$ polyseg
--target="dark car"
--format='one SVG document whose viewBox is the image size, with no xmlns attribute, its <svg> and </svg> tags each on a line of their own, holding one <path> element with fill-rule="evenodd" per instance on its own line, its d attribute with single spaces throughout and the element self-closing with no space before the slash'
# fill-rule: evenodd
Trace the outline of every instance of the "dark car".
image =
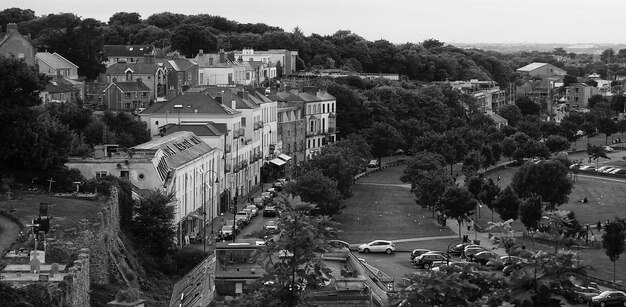
<svg viewBox="0 0 626 307">
<path fill-rule="evenodd" d="M 598 290 L 590 287 L 585 287 L 577 285 L 574 285 L 569 287 L 565 287 L 561 290 L 561 294 L 567 299 L 571 301 L 574 301 L 581 304 L 591 301 L 592 297 L 599 295 L 601 293 Z"/>
<path fill-rule="evenodd" d="M 592 297 L 590 302 L 591 306 L 598 306 L 602 307 L 609 306 L 626 306 L 626 293 L 620 291 L 608 290 L 610 291 L 605 291 L 596 296 Z"/>
<path fill-rule="evenodd" d="M 263 216 L 266 217 L 276 217 L 278 214 L 278 209 L 274 206 L 269 205 L 265 207 L 263 211 Z"/>
<path fill-rule="evenodd" d="M 485 265 L 491 260 L 499 261 L 500 259 L 499 255 L 491 251 L 482 251 L 472 256 L 472 261 L 475 262 L 482 264 L 480 265 Z"/>
<path fill-rule="evenodd" d="M 418 268 L 422 268 L 429 269 L 432 267 L 434 262 L 448 261 L 449 257 L 444 254 L 432 253 L 425 253 L 414 259 L 414 263 Z"/>
<path fill-rule="evenodd" d="M 431 252 L 431 250 L 425 249 L 415 249 L 411 252 L 410 257 L 411 262 L 417 257 L 421 255 L 426 253 Z"/>
<path fill-rule="evenodd" d="M 473 245 L 473 243 L 460 243 L 450 249 L 450 253 L 454 255 L 461 255 L 463 252 L 466 246 L 471 245 Z"/>
</svg>

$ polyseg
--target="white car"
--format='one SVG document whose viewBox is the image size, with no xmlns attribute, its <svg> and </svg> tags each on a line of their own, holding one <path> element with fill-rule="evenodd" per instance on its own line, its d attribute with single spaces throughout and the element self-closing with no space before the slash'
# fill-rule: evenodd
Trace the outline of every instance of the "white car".
<svg viewBox="0 0 626 307">
<path fill-rule="evenodd" d="M 615 150 L 610 146 L 602 146 L 602 147 L 605 151 L 606 152 L 612 152 Z"/>
<path fill-rule="evenodd" d="M 624 170 L 620 168 L 616 168 L 612 170 L 607 173 L 613 174 L 616 174 L 620 171 Z"/>
<path fill-rule="evenodd" d="M 254 205 L 249 205 L 245 207 L 245 209 L 250 210 L 252 214 L 253 218 L 254 217 L 258 215 L 258 208 Z"/>
<path fill-rule="evenodd" d="M 612 166 L 603 166 L 598 168 L 597 167 L 596 172 L 601 173 L 605 171 L 607 169 L 612 168 Z"/>
<path fill-rule="evenodd" d="M 595 170 L 595 166 L 589 165 L 585 165 L 583 166 L 582 166 L 578 169 L 580 170 L 584 170 L 591 171 Z"/>
<path fill-rule="evenodd" d="M 278 230 L 278 224 L 277 220 L 269 220 L 264 226 L 265 230 L 269 231 L 273 231 Z"/>
<path fill-rule="evenodd" d="M 366 253 L 375 252 L 384 252 L 388 254 L 395 252 L 395 246 L 393 242 L 384 240 L 376 240 L 369 243 L 360 245 L 358 248 L 359 253 L 360 252 Z"/>
</svg>

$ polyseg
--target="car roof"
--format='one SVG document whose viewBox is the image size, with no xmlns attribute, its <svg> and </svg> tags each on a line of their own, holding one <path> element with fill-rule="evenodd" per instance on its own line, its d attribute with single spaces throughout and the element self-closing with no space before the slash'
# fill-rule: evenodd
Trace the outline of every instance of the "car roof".
<svg viewBox="0 0 626 307">
<path fill-rule="evenodd" d="M 378 243 L 380 242 L 390 244 L 394 243 L 392 241 L 384 240 L 375 240 L 367 244 Z"/>
</svg>

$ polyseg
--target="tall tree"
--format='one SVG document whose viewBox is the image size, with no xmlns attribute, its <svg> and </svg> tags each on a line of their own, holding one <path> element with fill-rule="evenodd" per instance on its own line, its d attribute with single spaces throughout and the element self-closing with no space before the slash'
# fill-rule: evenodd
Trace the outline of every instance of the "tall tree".
<svg viewBox="0 0 626 307">
<path fill-rule="evenodd" d="M 508 124 L 512 126 L 516 126 L 518 122 L 522 119 L 522 114 L 520 108 L 516 105 L 512 104 L 508 104 L 500 107 L 498 109 L 497 113 L 508 121 Z"/>
<path fill-rule="evenodd" d="M 468 190 L 464 188 L 456 186 L 449 186 L 445 191 L 440 201 L 440 204 L 442 212 L 446 217 L 456 219 L 459 227 L 459 238 L 461 238 L 461 223 L 465 220 L 474 212 L 477 202 Z"/>
<path fill-rule="evenodd" d="M 494 207 L 495 211 L 500 215 L 501 220 L 506 221 L 510 219 L 515 220 L 518 218 L 518 214 L 520 205 L 520 201 L 515 192 L 509 184 L 502 192 L 498 197 L 495 202 Z"/>
<path fill-rule="evenodd" d="M 133 235 L 138 241 L 145 252 L 159 258 L 163 258 L 174 245 L 174 240 L 176 236 L 176 232 L 174 224 L 175 212 L 175 208 L 172 204 L 174 198 L 174 194 L 165 194 L 160 190 L 151 190 L 145 197 L 141 199 L 135 208 L 133 214 L 131 231 Z"/>
<path fill-rule="evenodd" d="M 615 220 L 610 222 L 606 227 L 606 231 L 602 236 L 602 244 L 605 249 L 605 253 L 614 264 L 613 277 L 613 282 L 615 282 L 615 268 L 616 262 L 619 258 L 621 254 L 624 250 L 625 245 L 624 241 L 626 240 L 625 225 L 626 221 L 622 219 L 616 218 Z"/>
<path fill-rule="evenodd" d="M 386 123 L 379 122 L 375 122 L 371 128 L 367 129 L 364 133 L 372 149 L 372 155 L 379 160 L 379 164 L 382 168 L 382 157 L 388 155 L 402 146 L 402 135 L 398 132 L 396 128 Z"/>
<path fill-rule="evenodd" d="M 618 126 L 615 121 L 614 122 L 612 118 L 605 117 L 598 120 L 598 132 L 604 134 L 605 134 L 605 145 L 608 145 L 608 137 L 615 133 L 617 133 L 619 130 Z"/>
<path fill-rule="evenodd" d="M 569 148 L 570 144 L 568 140 L 564 137 L 559 135 L 549 135 L 545 143 L 551 153 L 556 153 L 561 151 L 565 151 Z"/>
<path fill-rule="evenodd" d="M 488 178 L 488 179 L 484 181 L 482 187 L 481 185 L 481 190 L 477 198 L 483 203 L 490 209 L 492 213 L 491 219 L 493 222 L 493 213 L 495 208 L 494 204 L 496 199 L 500 195 L 501 191 L 500 187 L 494 182 L 492 178 Z"/>
<path fill-rule="evenodd" d="M 542 201 L 540 196 L 532 196 L 523 200 L 519 208 L 519 216 L 520 220 L 527 230 L 537 229 L 543 215 L 542 205 Z"/>
<path fill-rule="evenodd" d="M 534 195 L 538 195 L 542 197 L 543 201 L 549 204 L 551 209 L 559 205 L 567 202 L 569 193 L 571 192 L 573 184 L 568 175 L 568 168 L 559 161 L 550 160 L 536 164 L 530 163 L 525 164 L 514 174 L 511 185 L 519 197 L 524 198 L 530 197 Z"/>
<path fill-rule="evenodd" d="M 314 169 L 303 174 L 287 185 L 286 191 L 291 194 L 296 195 L 301 197 L 302 201 L 315 205 L 314 214 L 327 215 L 331 216 L 338 213 L 344 207 L 342 203 L 343 198 L 338 189 L 337 188 L 337 182 L 323 175 L 321 171 L 317 169 Z"/>
</svg>

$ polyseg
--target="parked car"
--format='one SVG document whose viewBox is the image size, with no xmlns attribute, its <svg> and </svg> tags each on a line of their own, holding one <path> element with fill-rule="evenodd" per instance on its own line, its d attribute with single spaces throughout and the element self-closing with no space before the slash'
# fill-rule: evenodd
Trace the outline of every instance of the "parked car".
<svg viewBox="0 0 626 307">
<path fill-rule="evenodd" d="M 607 168 L 601 171 L 601 173 L 610 173 L 612 171 L 618 169 L 615 167 L 611 167 Z"/>
<path fill-rule="evenodd" d="M 276 220 L 270 220 L 264 225 L 264 229 L 269 232 L 270 231 L 277 231 L 278 229 L 278 221 Z"/>
<path fill-rule="evenodd" d="M 371 160 L 370 160 L 367 166 L 369 168 L 378 168 L 380 165 L 377 159 L 373 159 Z"/>
<path fill-rule="evenodd" d="M 603 292 L 598 295 L 591 298 L 591 306 L 598 306 L 602 307 L 609 306 L 626 306 L 626 293 L 621 291 L 609 290 Z"/>
<path fill-rule="evenodd" d="M 618 172 L 624 170 L 620 168 L 614 168 L 614 169 L 606 173 L 613 174 L 617 174 Z"/>
<path fill-rule="evenodd" d="M 451 266 L 462 268 L 468 267 L 469 269 L 473 271 L 477 271 L 478 269 L 478 264 L 477 264 L 473 262 L 464 262 L 466 261 L 456 262 L 446 261 L 446 265 Z M 436 271 L 440 271 L 442 266 L 443 265 L 438 265 L 440 266 L 434 267 L 430 270 Z"/>
<path fill-rule="evenodd" d="M 253 200 L 254 205 L 255 205 L 259 210 L 264 208 L 265 206 L 265 202 L 263 197 L 255 197 Z"/>
<path fill-rule="evenodd" d="M 239 228 L 236 223 L 231 220 L 226 220 L 222 226 L 219 233 L 222 239 L 228 239 L 232 238 L 234 232 L 235 236 L 239 231 L 240 228 Z"/>
<path fill-rule="evenodd" d="M 414 259 L 414 264 L 419 268 L 426 269 L 430 269 L 433 265 L 434 262 L 439 261 L 448 261 L 449 257 L 443 254 L 433 253 L 427 253 L 419 256 Z"/>
<path fill-rule="evenodd" d="M 411 252 L 410 257 L 410 259 L 412 263 L 413 259 L 421 255 L 426 253 L 431 252 L 431 250 L 425 249 L 415 249 Z"/>
<path fill-rule="evenodd" d="M 474 255 L 478 253 L 486 250 L 486 249 L 480 246 L 469 246 L 464 249 L 464 255 L 469 259 L 471 259 Z"/>
<path fill-rule="evenodd" d="M 504 276 L 508 276 L 515 271 L 516 271 L 524 267 L 524 263 L 522 262 L 518 262 L 520 263 L 516 263 L 508 265 L 505 266 L 502 271 Z"/>
<path fill-rule="evenodd" d="M 243 211 L 238 211 L 236 214 L 236 220 L 240 220 L 244 222 L 245 226 L 246 225 L 250 222 L 251 218 L 251 216 L 250 212 L 245 211 L 241 210 Z"/>
<path fill-rule="evenodd" d="M 254 205 L 251 204 L 251 205 L 246 206 L 245 208 L 246 210 L 250 210 L 252 215 L 252 217 L 256 217 L 258 214 L 258 208 Z"/>
<path fill-rule="evenodd" d="M 561 293 L 567 300 L 578 302 L 576 303 L 582 304 L 591 301 L 592 298 L 600 294 L 600 291 L 596 289 L 590 287 L 586 287 L 577 285 L 573 285 L 568 287 L 563 287 Z"/>
<path fill-rule="evenodd" d="M 580 170 L 587 171 L 595 171 L 595 166 L 589 165 L 585 165 L 587 166 L 582 166 L 581 165 Z"/>
<path fill-rule="evenodd" d="M 605 171 L 607 169 L 612 168 L 612 166 L 602 166 L 596 169 L 596 171 L 597 173 L 601 173 Z"/>
<path fill-rule="evenodd" d="M 460 243 L 451 248 L 449 252 L 454 255 L 461 255 L 463 252 L 466 246 L 472 245 L 476 245 L 472 243 Z"/>
<path fill-rule="evenodd" d="M 366 253 L 375 252 L 385 252 L 388 254 L 395 252 L 395 246 L 393 242 L 392 241 L 380 240 L 376 240 L 369 243 L 360 245 L 358 248 L 359 253 L 360 252 Z"/>
<path fill-rule="evenodd" d="M 263 211 L 263 216 L 266 217 L 274 217 L 278 216 L 278 209 L 274 206 L 269 205 L 265 207 Z"/>
<path fill-rule="evenodd" d="M 626 169 L 619 169 L 619 170 L 614 172 L 613 174 L 620 175 L 626 175 Z"/>
<path fill-rule="evenodd" d="M 500 259 L 499 255 L 491 251 L 483 251 L 478 253 L 477 253 L 471 257 L 473 262 L 477 262 L 483 265 L 486 265 L 490 260 L 494 260 L 499 261 Z"/>
<path fill-rule="evenodd" d="M 602 147 L 605 151 L 606 152 L 612 152 L 615 150 L 610 146 L 602 146 Z"/>
</svg>

